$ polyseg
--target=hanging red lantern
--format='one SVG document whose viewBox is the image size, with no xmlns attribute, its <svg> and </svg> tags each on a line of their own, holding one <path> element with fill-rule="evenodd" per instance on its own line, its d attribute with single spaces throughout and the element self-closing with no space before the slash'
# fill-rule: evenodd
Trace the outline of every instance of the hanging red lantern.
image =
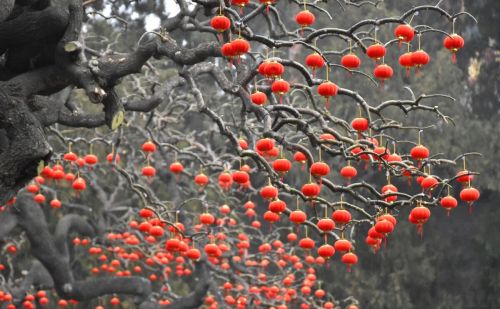
<svg viewBox="0 0 500 309">
<path fill-rule="evenodd" d="M 375 77 L 381 81 L 382 83 L 386 80 L 391 78 L 393 75 L 393 70 L 389 65 L 385 64 L 381 64 L 375 68 L 373 73 Z"/>
<path fill-rule="evenodd" d="M 310 168 L 311 175 L 312 175 L 316 177 L 323 177 L 328 175 L 330 171 L 330 169 L 328 165 L 326 163 L 322 162 L 316 162 L 312 164 Z"/>
<path fill-rule="evenodd" d="M 383 186 L 381 190 L 382 194 L 387 195 L 385 194 L 397 193 L 398 191 L 397 187 L 391 184 L 386 184 L 388 185 Z M 388 202 L 393 202 L 397 200 L 398 196 L 396 195 L 393 195 L 385 197 L 385 201 Z"/>
<path fill-rule="evenodd" d="M 315 183 L 311 183 L 313 182 L 305 184 L 304 184 L 301 189 L 301 192 L 306 196 L 312 198 L 318 196 L 320 193 L 320 186 Z"/>
<path fill-rule="evenodd" d="M 416 224 L 418 227 L 418 233 L 422 235 L 423 229 L 423 224 L 425 224 L 429 218 L 431 214 L 430 210 L 426 207 L 421 205 L 412 209 L 410 213 L 409 219 L 411 223 Z"/>
<path fill-rule="evenodd" d="M 233 181 L 241 185 L 246 183 L 248 182 L 250 178 L 247 172 L 241 171 L 235 171 L 232 175 L 232 177 Z"/>
<path fill-rule="evenodd" d="M 277 172 L 281 174 L 283 174 L 287 172 L 291 169 L 291 163 L 288 159 L 282 158 L 275 160 L 272 165 L 273 169 Z"/>
<path fill-rule="evenodd" d="M 413 40 L 414 36 L 414 28 L 407 24 L 401 24 L 396 27 L 396 28 L 394 32 L 395 37 L 399 40 L 400 47 L 402 42 L 409 42 Z"/>
<path fill-rule="evenodd" d="M 460 194 L 460 198 L 461 200 L 470 204 L 471 204 L 477 200 L 478 200 L 480 196 L 480 192 L 475 188 L 471 187 L 469 187 L 461 190 Z"/>
<path fill-rule="evenodd" d="M 363 132 L 369 129 L 369 123 L 368 119 L 364 118 L 354 118 L 351 123 L 351 127 L 355 130 L 359 132 Z"/>
<path fill-rule="evenodd" d="M 328 244 L 324 244 L 320 248 L 319 247 L 317 252 L 319 256 L 323 257 L 323 258 L 327 259 L 331 258 L 334 254 L 335 252 L 335 248 L 332 246 Z"/>
<path fill-rule="evenodd" d="M 248 148 L 248 143 L 245 139 L 241 138 L 239 140 L 239 144 L 240 148 L 244 149 L 242 150 L 247 150 Z"/>
<path fill-rule="evenodd" d="M 413 53 L 412 52 L 409 52 L 405 53 L 399 57 L 399 63 L 402 67 L 406 69 L 406 76 L 409 77 L 410 75 L 410 71 L 411 69 L 414 65 L 412 55 L 413 57 Z"/>
<path fill-rule="evenodd" d="M 349 165 L 344 167 L 340 170 L 340 172 L 341 176 L 349 180 L 350 180 L 355 177 L 356 177 L 357 173 L 357 171 L 355 167 Z"/>
<path fill-rule="evenodd" d="M 304 223 L 307 219 L 307 217 L 305 213 L 303 211 L 299 210 L 295 210 L 290 213 L 289 218 L 290 221 L 296 224 L 300 224 Z"/>
<path fill-rule="evenodd" d="M 326 101 L 326 107 L 329 108 L 329 101 L 330 97 L 336 96 L 338 92 L 338 86 L 335 84 L 329 81 L 325 81 L 318 86 L 317 91 L 319 95 L 325 97 Z"/>
<path fill-rule="evenodd" d="M 333 220 L 329 218 L 323 218 L 318 221 L 317 225 L 320 230 L 324 232 L 328 232 L 333 230 L 335 228 L 335 224 Z"/>
<path fill-rule="evenodd" d="M 266 211 L 263 216 L 264 220 L 272 224 L 273 223 L 277 222 L 281 219 L 280 218 L 279 214 L 270 211 Z"/>
<path fill-rule="evenodd" d="M 344 225 L 349 223 L 351 221 L 352 217 L 349 211 L 344 209 L 337 209 L 339 210 L 335 210 L 332 215 L 332 218 L 335 222 L 336 223 L 340 225 Z"/>
<path fill-rule="evenodd" d="M 264 75 L 269 78 L 274 78 L 274 79 L 278 78 L 282 76 L 284 72 L 284 66 L 280 63 L 276 61 L 268 61 L 263 69 L 265 73 Z"/>
<path fill-rule="evenodd" d="M 307 162 L 307 158 L 305 154 L 302 152 L 298 151 L 294 153 L 294 157 L 293 155 L 295 161 L 301 163 L 301 164 L 305 164 Z"/>
<path fill-rule="evenodd" d="M 307 56 L 305 60 L 306 65 L 312 70 L 312 73 L 314 79 L 314 77 L 315 71 L 321 69 L 325 64 L 325 62 L 323 58 L 320 54 L 315 52 Z"/>
<path fill-rule="evenodd" d="M 430 56 L 424 50 L 420 49 L 412 53 L 411 60 L 413 64 L 417 69 L 417 74 L 418 74 L 420 69 L 424 66 L 428 64 L 430 61 Z"/>
<path fill-rule="evenodd" d="M 276 213 L 281 213 L 286 210 L 286 203 L 283 201 L 278 199 L 269 203 L 268 208 L 269 211 Z"/>
<path fill-rule="evenodd" d="M 246 40 L 242 38 L 239 38 L 232 41 L 231 44 L 233 51 L 236 56 L 240 56 L 245 54 L 249 52 L 250 48 L 250 44 Z"/>
<path fill-rule="evenodd" d="M 142 146 L 142 150 L 147 153 L 152 153 L 156 151 L 156 144 L 155 144 L 151 141 L 146 141 Z"/>
<path fill-rule="evenodd" d="M 299 247 L 300 247 L 305 250 L 308 250 L 314 248 L 315 244 L 314 240 L 308 237 L 304 237 L 306 238 L 302 238 L 299 242 Z"/>
<path fill-rule="evenodd" d="M 375 60 L 376 61 L 380 59 L 385 56 L 386 52 L 386 49 L 384 45 L 377 43 L 372 45 L 371 45 L 367 48 L 366 52 L 367 56 Z"/>
<path fill-rule="evenodd" d="M 411 157 L 415 159 L 416 160 L 423 160 L 428 158 L 430 153 L 428 148 L 422 145 L 418 145 L 414 147 L 413 147 L 410 152 Z"/>
<path fill-rule="evenodd" d="M 143 176 L 147 177 L 151 177 L 155 176 L 156 172 L 156 169 L 154 167 L 150 166 L 146 166 L 142 168 L 141 172 Z"/>
<path fill-rule="evenodd" d="M 256 142 L 256 149 L 261 152 L 265 152 L 269 151 L 275 147 L 274 144 L 275 146 L 274 140 L 269 138 L 265 138 L 261 139 Z"/>
<path fill-rule="evenodd" d="M 335 241 L 334 246 L 336 251 L 343 252 L 347 252 L 347 251 L 351 250 L 352 246 L 351 242 L 345 239 L 339 239 Z"/>
<path fill-rule="evenodd" d="M 284 94 L 288 92 L 290 90 L 290 86 L 288 82 L 282 79 L 278 79 L 274 81 L 271 86 L 271 91 L 274 93 L 279 95 L 280 97 L 280 103 L 282 103 L 282 99 Z"/>
<path fill-rule="evenodd" d="M 230 19 L 223 15 L 217 15 L 212 18 L 210 22 L 211 27 L 217 31 L 218 32 L 223 32 L 229 29 L 231 25 Z"/>
<path fill-rule="evenodd" d="M 303 32 L 303 28 L 311 26 L 315 21 L 315 17 L 313 13 L 312 13 L 308 10 L 305 10 L 298 12 L 295 17 L 296 22 L 301 28 L 301 33 Z"/>
<path fill-rule="evenodd" d="M 245 7 L 249 2 L 249 0 L 231 0 L 231 4 L 235 6 L 238 6 L 240 9 L 240 14 L 242 13 L 243 7 Z"/>
<path fill-rule="evenodd" d="M 183 165 L 180 162 L 176 161 L 177 162 L 173 162 L 169 167 L 169 170 L 173 173 L 178 175 L 178 174 L 182 173 L 182 172 L 184 169 Z"/>
<path fill-rule="evenodd" d="M 344 55 L 341 59 L 341 64 L 346 68 L 352 70 L 359 68 L 361 63 L 359 57 L 352 53 L 348 53 L 350 54 Z"/>
<path fill-rule="evenodd" d="M 376 231 L 381 234 L 385 235 L 392 232 L 394 230 L 394 226 L 389 220 L 384 219 L 384 220 L 378 220 L 374 226 Z"/>
<path fill-rule="evenodd" d="M 420 184 L 423 189 L 426 190 L 432 190 L 439 182 L 436 178 L 430 175 L 426 177 L 425 177 Z"/>
<path fill-rule="evenodd" d="M 443 197 L 440 202 L 441 207 L 442 207 L 447 210 L 447 215 L 449 216 L 451 210 L 457 207 L 458 203 L 458 202 L 453 196 L 449 195 L 444 197 Z"/>
<path fill-rule="evenodd" d="M 459 49 L 463 48 L 464 44 L 464 39 L 459 35 L 455 33 L 454 33 L 449 36 L 446 37 L 443 42 L 444 47 L 449 50 L 452 54 L 452 63 L 456 63 L 456 53 L 457 53 Z"/>
<path fill-rule="evenodd" d="M 232 62 L 232 58 L 236 56 L 236 53 L 233 46 L 231 42 L 230 42 L 222 45 L 221 50 L 222 55 L 225 57 L 229 58 L 230 62 L 230 65 Z"/>
<path fill-rule="evenodd" d="M 344 254 L 341 259 L 341 262 L 347 265 L 348 272 L 350 272 L 353 265 L 357 264 L 358 263 L 358 259 L 357 255 L 351 252 Z"/>
<path fill-rule="evenodd" d="M 260 190 L 260 193 L 261 197 L 267 200 L 274 200 L 278 195 L 278 189 L 275 187 L 271 185 L 267 185 Z"/>
</svg>

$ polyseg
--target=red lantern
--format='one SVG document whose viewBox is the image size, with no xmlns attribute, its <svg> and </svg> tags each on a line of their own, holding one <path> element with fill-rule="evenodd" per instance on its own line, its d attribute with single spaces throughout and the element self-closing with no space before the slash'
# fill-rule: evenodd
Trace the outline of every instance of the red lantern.
<svg viewBox="0 0 500 309">
<path fill-rule="evenodd" d="M 278 94 L 280 97 L 280 103 L 282 103 L 282 99 L 283 95 L 289 91 L 290 87 L 289 83 L 287 81 L 280 79 L 278 79 L 274 81 L 271 86 L 271 91 L 274 93 Z"/>
<path fill-rule="evenodd" d="M 274 170 L 279 173 L 283 174 L 287 172 L 291 169 L 291 162 L 288 160 L 284 158 L 282 158 L 274 161 L 272 165 Z"/>
<path fill-rule="evenodd" d="M 245 39 L 239 38 L 232 41 L 231 44 L 233 51 L 236 56 L 240 56 L 249 52 L 250 48 L 250 44 Z"/>
<path fill-rule="evenodd" d="M 352 247 L 352 246 L 351 242 L 345 239 L 338 239 L 334 244 L 335 250 L 341 252 L 345 252 L 349 251 Z"/>
<path fill-rule="evenodd" d="M 352 166 L 348 166 L 350 165 L 343 167 L 340 171 L 341 176 L 349 180 L 353 178 L 357 175 L 357 169 Z"/>
<path fill-rule="evenodd" d="M 319 95 L 325 97 L 326 99 L 326 107 L 329 108 L 329 101 L 330 97 L 336 96 L 338 92 L 338 86 L 335 84 L 329 81 L 325 81 L 318 86 L 317 91 Z"/>
<path fill-rule="evenodd" d="M 269 203 L 268 208 L 269 211 L 276 213 L 278 213 L 278 214 L 282 212 L 286 209 L 286 204 L 285 202 L 278 199 Z"/>
<path fill-rule="evenodd" d="M 328 232 L 333 230 L 335 228 L 335 224 L 333 220 L 328 218 L 323 218 L 318 221 L 317 225 L 320 230 L 324 232 Z"/>
<path fill-rule="evenodd" d="M 341 262 L 347 265 L 348 269 L 348 272 L 350 272 L 353 265 L 357 264 L 358 260 L 358 258 L 356 254 L 350 252 L 345 254 L 344 254 L 341 259 Z"/>
<path fill-rule="evenodd" d="M 314 248 L 315 244 L 314 240 L 308 237 L 304 238 L 302 238 L 299 242 L 299 247 L 306 250 Z"/>
<path fill-rule="evenodd" d="M 229 29 L 231 25 L 230 19 L 223 15 L 217 15 L 212 18 L 210 22 L 211 27 L 215 29 L 218 32 L 223 32 Z"/>
<path fill-rule="evenodd" d="M 265 138 L 261 139 L 256 142 L 256 149 L 261 152 L 265 152 L 269 151 L 274 148 L 274 146 L 275 144 L 273 139 L 268 138 Z"/>
<path fill-rule="evenodd" d="M 369 123 L 368 119 L 364 118 L 356 118 L 352 120 L 351 125 L 353 129 L 359 132 L 363 132 L 369 129 Z"/>
<path fill-rule="evenodd" d="M 339 210 L 335 210 L 332 215 L 332 218 L 337 224 L 342 225 L 348 224 L 351 220 L 352 216 L 351 216 L 350 212 L 344 209 L 337 209 Z"/>
<path fill-rule="evenodd" d="M 423 66 L 428 64 L 430 60 L 430 56 L 423 50 L 420 49 L 412 53 L 411 60 L 413 64 L 417 69 L 417 73 L 418 75 L 419 71 Z"/>
<path fill-rule="evenodd" d="M 334 247 L 328 244 L 325 244 L 318 248 L 318 255 L 326 259 L 328 259 L 332 257 L 334 255 L 335 251 Z"/>
<path fill-rule="evenodd" d="M 310 171 L 313 176 L 319 177 L 323 177 L 328 175 L 330 171 L 330 169 L 328 165 L 326 163 L 322 162 L 316 162 L 311 165 Z"/>
<path fill-rule="evenodd" d="M 480 192 L 476 189 L 472 187 L 470 187 L 468 188 L 462 189 L 460 193 L 460 198 L 461 200 L 470 204 L 471 204 L 477 200 L 478 200 L 480 196 Z"/>
<path fill-rule="evenodd" d="M 405 53 L 399 57 L 399 64 L 406 69 L 406 76 L 409 77 L 410 75 L 410 71 L 411 69 L 414 65 L 412 55 L 413 57 L 413 53 L 412 52 L 408 52 L 406 53 Z"/>
<path fill-rule="evenodd" d="M 440 205 L 447 210 L 447 215 L 449 216 L 451 210 L 457 207 L 458 203 L 458 202 L 453 196 L 449 195 L 444 197 L 443 197 L 440 202 Z"/>
<path fill-rule="evenodd" d="M 409 42 L 413 40 L 414 36 L 414 30 L 410 25 L 406 24 L 402 24 L 397 26 L 394 32 L 395 37 L 399 40 L 399 43 L 401 47 L 401 42 Z"/>
<path fill-rule="evenodd" d="M 429 149 L 422 145 L 417 145 L 411 149 L 410 154 L 415 160 L 423 160 L 429 157 Z"/>
<path fill-rule="evenodd" d="M 284 74 L 284 66 L 280 63 L 276 61 L 268 61 L 263 69 L 265 73 L 265 76 L 269 78 L 277 78 Z"/>
<path fill-rule="evenodd" d="M 315 21 L 315 17 L 313 13 L 312 13 L 308 10 L 302 10 L 304 11 L 300 11 L 296 16 L 295 19 L 298 25 L 302 27 L 302 28 L 311 26 Z"/>
<path fill-rule="evenodd" d="M 303 211 L 299 210 L 295 210 L 290 213 L 289 218 L 290 221 L 296 224 L 300 224 L 304 223 L 307 219 L 307 217 L 305 213 Z"/>
<path fill-rule="evenodd" d="M 394 226 L 389 220 L 384 219 L 384 220 L 378 220 L 374 227 L 377 232 L 385 235 L 386 234 L 390 233 L 394 230 Z"/>
<path fill-rule="evenodd" d="M 324 66 L 325 62 L 323 58 L 320 54 L 316 53 L 315 53 L 308 55 L 305 60 L 306 65 L 312 70 L 313 74 L 313 79 L 314 77 L 315 70 L 321 69 Z"/>
<path fill-rule="evenodd" d="M 386 50 L 385 46 L 381 44 L 377 43 L 368 47 L 366 51 L 367 56 L 375 60 L 376 61 L 380 59 L 385 56 Z"/>
<path fill-rule="evenodd" d="M 267 185 L 260 190 L 260 194 L 262 197 L 263 198 L 267 200 L 274 200 L 278 195 L 278 189 L 275 187 L 271 185 Z"/>
<path fill-rule="evenodd" d="M 389 65 L 385 64 L 381 64 L 375 68 L 373 73 L 375 77 L 381 81 L 382 83 L 386 80 L 391 78 L 393 75 L 393 70 Z"/>
<path fill-rule="evenodd" d="M 455 63 L 456 61 L 456 52 L 464 46 L 464 39 L 459 35 L 454 33 L 446 37 L 443 42 L 444 47 L 449 50 L 452 54 L 452 62 Z"/>
<path fill-rule="evenodd" d="M 348 69 L 352 70 L 355 69 L 359 68 L 360 66 L 361 61 L 360 60 L 355 54 L 351 53 L 348 54 L 343 56 L 341 60 L 341 64 Z"/>
<path fill-rule="evenodd" d="M 146 166 L 144 167 L 143 167 L 141 172 L 143 176 L 147 177 L 151 177 L 155 176 L 156 172 L 156 169 L 154 167 L 150 166 Z"/>
<path fill-rule="evenodd" d="M 306 196 L 312 198 L 318 196 L 320 193 L 320 186 L 315 183 L 311 183 L 313 182 L 305 184 L 304 184 L 301 189 L 301 192 Z"/>
</svg>

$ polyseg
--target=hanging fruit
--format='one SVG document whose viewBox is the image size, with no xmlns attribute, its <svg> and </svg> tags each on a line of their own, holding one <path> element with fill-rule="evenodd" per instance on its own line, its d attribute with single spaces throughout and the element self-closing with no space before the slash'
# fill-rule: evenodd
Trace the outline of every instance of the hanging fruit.
<svg viewBox="0 0 500 309">
<path fill-rule="evenodd" d="M 459 35 L 455 33 L 454 33 L 449 36 L 445 37 L 444 41 L 443 42 L 444 47 L 449 50 L 452 54 L 452 63 L 456 63 L 456 54 L 464 45 L 464 39 Z"/>
</svg>

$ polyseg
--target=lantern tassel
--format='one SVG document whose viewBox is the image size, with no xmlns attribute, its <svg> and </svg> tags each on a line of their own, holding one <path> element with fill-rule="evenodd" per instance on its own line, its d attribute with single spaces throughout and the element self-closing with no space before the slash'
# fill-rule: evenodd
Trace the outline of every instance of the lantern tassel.
<svg viewBox="0 0 500 309">
<path fill-rule="evenodd" d="M 454 52 L 452 52 L 452 63 L 456 63 L 457 59 L 456 58 L 456 53 Z"/>
</svg>

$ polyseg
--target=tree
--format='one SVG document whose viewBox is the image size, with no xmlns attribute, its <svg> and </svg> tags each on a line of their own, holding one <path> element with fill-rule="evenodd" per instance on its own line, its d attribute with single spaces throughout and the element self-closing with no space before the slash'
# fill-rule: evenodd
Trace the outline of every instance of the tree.
<svg viewBox="0 0 500 309">
<path fill-rule="evenodd" d="M 451 14 L 438 5 L 415 6 L 395 17 L 368 19 L 361 14 L 379 2 L 338 1 L 331 4 L 233 1 L 177 1 L 179 12 L 171 15 L 172 7 L 159 2 L 32 1 L 15 1 L 0 3 L 1 105 L 0 199 L 5 204 L 0 215 L 0 237 L 4 242 L 1 297 L 5 306 L 22 305 L 28 308 L 47 302 L 65 306 L 66 299 L 76 301 L 82 308 L 121 303 L 142 308 L 172 308 L 269 306 L 342 307 L 358 304 L 355 297 L 339 298 L 322 289 L 316 273 L 338 261 L 330 260 L 334 254 L 350 269 L 358 262 L 359 232 L 368 233 L 365 242 L 375 251 L 382 250 L 406 208 L 420 235 L 433 207 L 443 206 L 449 211 L 458 204 L 453 191 L 471 208 L 480 193 L 470 185 L 476 174 L 466 166 L 475 153 L 466 153 L 451 159 L 426 146 L 431 125 L 442 127 L 454 121 L 436 104 L 454 99 L 446 94 L 415 93 L 412 88 L 391 86 L 396 77 L 408 83 L 428 70 L 429 54 L 424 51 L 427 37 L 439 37 L 454 59 L 464 42 L 452 29 L 464 18 L 475 19 L 465 11 Z M 332 12 L 346 7 L 360 18 L 358 22 L 331 28 Z M 143 33 L 144 21 L 153 11 L 161 21 L 162 28 Z M 294 20 L 283 12 L 298 12 Z M 403 99 L 394 98 L 395 91 L 403 92 Z M 442 24 L 433 21 L 437 15 L 442 17 Z M 31 269 L 21 277 L 22 269 Z"/>
</svg>

